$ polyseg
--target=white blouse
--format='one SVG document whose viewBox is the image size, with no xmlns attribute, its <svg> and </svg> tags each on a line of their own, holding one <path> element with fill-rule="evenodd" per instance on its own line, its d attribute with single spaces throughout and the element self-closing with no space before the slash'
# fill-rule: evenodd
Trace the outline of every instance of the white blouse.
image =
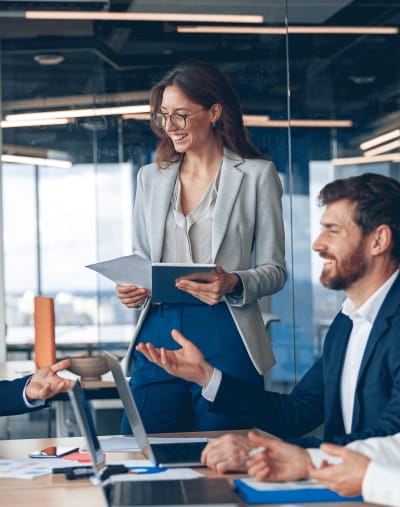
<svg viewBox="0 0 400 507">
<path fill-rule="evenodd" d="M 218 190 L 220 171 L 218 171 L 200 201 L 191 212 L 186 215 L 182 212 L 181 201 L 181 185 L 178 173 L 166 221 L 162 258 L 162 262 L 177 263 L 212 263 L 212 227 L 213 217 Z"/>
</svg>

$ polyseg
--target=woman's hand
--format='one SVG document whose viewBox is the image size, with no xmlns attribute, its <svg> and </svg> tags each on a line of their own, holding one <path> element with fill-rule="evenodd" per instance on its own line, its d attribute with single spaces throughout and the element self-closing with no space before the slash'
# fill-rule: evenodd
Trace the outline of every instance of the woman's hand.
<svg viewBox="0 0 400 507">
<path fill-rule="evenodd" d="M 216 269 L 215 275 L 212 275 L 211 280 L 207 282 L 203 281 L 202 282 L 191 280 L 187 277 L 182 277 L 176 281 L 176 287 L 190 294 L 208 305 L 213 305 L 218 304 L 223 296 L 232 292 L 238 280 L 238 275 L 224 271 L 221 266 L 217 266 Z"/>
<path fill-rule="evenodd" d="M 142 304 L 149 295 L 150 291 L 144 288 L 141 288 L 134 285 L 121 285 L 117 284 L 116 287 L 117 295 L 122 304 L 123 304 L 129 308 L 135 308 Z"/>
</svg>

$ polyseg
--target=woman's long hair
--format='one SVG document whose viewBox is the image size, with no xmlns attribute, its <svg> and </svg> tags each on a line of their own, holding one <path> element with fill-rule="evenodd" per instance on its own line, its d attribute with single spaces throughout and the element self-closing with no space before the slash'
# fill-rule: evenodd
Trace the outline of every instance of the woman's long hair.
<svg viewBox="0 0 400 507">
<path fill-rule="evenodd" d="M 156 112 L 160 111 L 164 91 L 166 87 L 173 85 L 179 87 L 188 98 L 195 103 L 201 105 L 207 109 L 218 102 L 222 107 L 222 113 L 214 129 L 215 134 L 221 138 L 224 146 L 244 158 L 259 158 L 261 155 L 251 141 L 243 124 L 242 111 L 238 95 L 228 80 L 219 70 L 205 62 L 194 60 L 189 60 L 181 63 L 168 73 L 152 88 L 150 98 L 151 110 Z M 175 151 L 172 141 L 163 130 L 158 128 L 151 122 L 152 131 L 162 140 L 157 147 L 156 160 L 159 167 L 165 167 L 182 159 L 183 154 Z"/>
</svg>

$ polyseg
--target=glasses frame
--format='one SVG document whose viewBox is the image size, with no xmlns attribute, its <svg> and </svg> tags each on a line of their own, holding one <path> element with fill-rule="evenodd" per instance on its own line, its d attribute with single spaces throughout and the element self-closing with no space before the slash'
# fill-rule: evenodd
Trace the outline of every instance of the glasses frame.
<svg viewBox="0 0 400 507">
<path fill-rule="evenodd" d="M 203 108 L 198 111 L 191 113 L 185 114 L 179 113 L 175 113 L 169 114 L 158 111 L 159 112 L 153 112 L 150 114 L 151 120 L 155 126 L 161 130 L 165 130 L 168 118 L 176 130 L 182 130 L 186 128 L 187 122 L 187 118 L 188 118 L 208 109 Z M 181 119 L 184 123 L 182 127 L 176 124 L 174 119 L 178 118 L 180 122 Z M 159 125 L 155 119 L 156 118 L 162 118 L 162 126 Z"/>
</svg>

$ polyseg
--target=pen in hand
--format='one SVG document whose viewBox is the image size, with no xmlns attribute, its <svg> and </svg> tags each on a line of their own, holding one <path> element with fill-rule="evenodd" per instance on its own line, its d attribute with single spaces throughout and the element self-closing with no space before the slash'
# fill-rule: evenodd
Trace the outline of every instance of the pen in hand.
<svg viewBox="0 0 400 507">
<path fill-rule="evenodd" d="M 266 450 L 264 447 L 260 446 L 260 447 L 253 448 L 253 449 L 249 451 L 245 458 L 245 460 L 249 459 Z"/>
</svg>

